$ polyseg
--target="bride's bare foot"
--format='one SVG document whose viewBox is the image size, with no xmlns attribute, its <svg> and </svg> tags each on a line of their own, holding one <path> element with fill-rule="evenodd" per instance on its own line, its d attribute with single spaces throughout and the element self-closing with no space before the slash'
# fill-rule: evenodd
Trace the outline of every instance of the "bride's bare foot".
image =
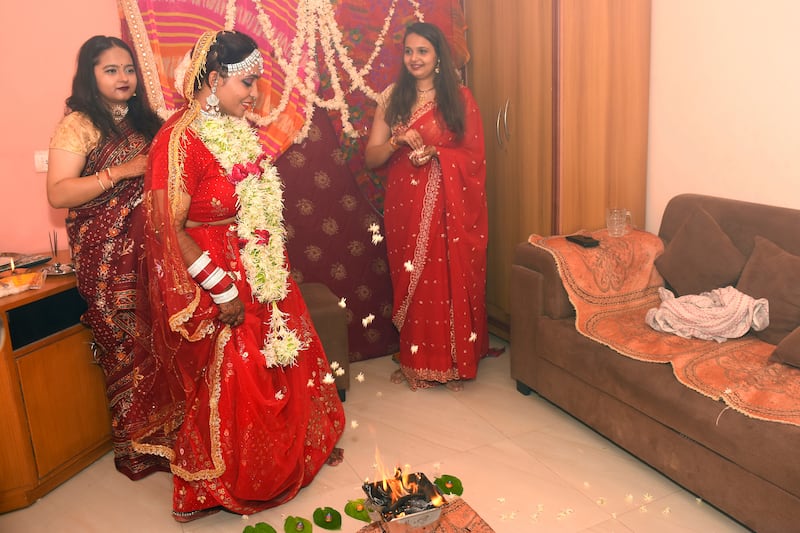
<svg viewBox="0 0 800 533">
<path fill-rule="evenodd" d="M 449 381 L 445 383 L 446 388 L 450 390 L 455 392 L 459 392 L 463 390 L 464 386 L 462 381 L 458 380 L 454 380 L 456 381 Z"/>
<path fill-rule="evenodd" d="M 400 369 L 396 369 L 390 376 L 390 381 L 395 384 L 400 384 L 404 382 L 406 380 L 402 370 Z"/>
<path fill-rule="evenodd" d="M 326 461 L 326 464 L 332 466 L 336 466 L 342 463 L 343 459 L 344 451 L 342 448 L 335 447 L 330 455 Z"/>
</svg>

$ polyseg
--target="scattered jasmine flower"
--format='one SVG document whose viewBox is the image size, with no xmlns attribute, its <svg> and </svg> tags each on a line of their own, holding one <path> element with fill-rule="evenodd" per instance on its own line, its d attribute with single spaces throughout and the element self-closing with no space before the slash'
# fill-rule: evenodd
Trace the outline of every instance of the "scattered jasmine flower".
<svg viewBox="0 0 800 533">
<path fill-rule="evenodd" d="M 372 238 L 372 242 L 375 246 L 376 245 L 383 241 L 383 236 L 379 234 L 373 234 Z"/>
<path fill-rule="evenodd" d="M 358 382 L 363 383 L 365 380 L 365 376 L 363 372 L 359 372 L 359 373 L 355 378 Z"/>
<path fill-rule="evenodd" d="M 472 332 L 469 337 L 469 342 L 475 342 L 477 338 L 477 334 L 474 332 Z"/>
<path fill-rule="evenodd" d="M 411 182 L 411 184 L 415 186 L 418 185 L 419 181 L 416 179 L 412 179 Z"/>
<path fill-rule="evenodd" d="M 460 241 L 460 237 L 455 237 L 454 239 L 453 237 L 453 242 L 456 243 Z"/>
<path fill-rule="evenodd" d="M 327 384 L 331 384 L 335 382 L 335 379 L 331 373 L 326 373 L 322 381 Z"/>
<path fill-rule="evenodd" d="M 370 313 L 370 314 L 363 318 L 362 320 L 362 324 L 365 328 L 370 324 L 372 323 L 375 318 L 375 316 L 374 315 Z"/>
<path fill-rule="evenodd" d="M 419 346 L 415 344 L 412 344 L 410 348 L 410 350 L 412 354 L 416 354 L 418 352 Z"/>
<path fill-rule="evenodd" d="M 332 361 L 330 364 L 331 369 L 336 370 L 340 368 L 340 363 L 337 361 Z"/>
<path fill-rule="evenodd" d="M 314 383 L 313 379 L 309 379 L 307 383 L 307 387 L 310 388 L 314 387 Z"/>
<path fill-rule="evenodd" d="M 404 263 L 404 267 L 405 271 L 410 272 L 414 271 L 414 267 L 411 261 L 407 261 Z"/>
<path fill-rule="evenodd" d="M 343 376 L 345 374 L 345 370 L 341 368 L 337 368 L 334 372 L 337 377 L 339 376 Z"/>
<path fill-rule="evenodd" d="M 356 420 L 352 420 L 350 425 L 352 429 L 357 429 L 359 425 L 357 421 Z"/>
<path fill-rule="evenodd" d="M 339 300 L 338 305 L 341 308 L 345 308 L 346 306 L 346 299 L 347 298 L 343 297 Z"/>
<path fill-rule="evenodd" d="M 280 390 L 276 392 L 274 397 L 275 397 L 276 400 L 281 400 L 284 398 L 284 394 L 283 390 Z"/>
<path fill-rule="evenodd" d="M 650 493 L 645 493 L 643 496 L 644 501 L 647 502 L 652 502 L 654 498 Z"/>
<path fill-rule="evenodd" d="M 242 520 L 247 520 L 249 519 L 249 515 L 241 515 Z"/>
<path fill-rule="evenodd" d="M 640 513 L 647 513 L 648 511 L 647 506 L 645 505 L 641 505 L 639 508 Z"/>
<path fill-rule="evenodd" d="M 368 230 L 373 234 L 379 233 L 380 229 L 379 225 L 377 223 L 373 223 L 369 226 Z"/>
</svg>

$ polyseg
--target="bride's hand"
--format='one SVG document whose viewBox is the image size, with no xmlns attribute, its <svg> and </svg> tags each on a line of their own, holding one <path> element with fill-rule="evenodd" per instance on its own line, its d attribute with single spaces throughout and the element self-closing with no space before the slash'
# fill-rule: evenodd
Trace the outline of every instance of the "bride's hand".
<svg viewBox="0 0 800 533">
<path fill-rule="evenodd" d="M 219 313 L 218 317 L 221 322 L 233 326 L 237 326 L 242 324 L 244 320 L 244 306 L 241 300 L 238 297 L 231 301 L 219 304 Z"/>
</svg>

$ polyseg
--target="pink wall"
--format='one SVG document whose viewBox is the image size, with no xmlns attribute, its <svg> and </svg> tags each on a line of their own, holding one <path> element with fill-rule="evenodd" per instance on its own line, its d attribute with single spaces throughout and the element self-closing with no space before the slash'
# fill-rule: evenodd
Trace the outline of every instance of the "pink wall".
<svg viewBox="0 0 800 533">
<path fill-rule="evenodd" d="M 35 2 L 20 0 L 1 0 L 0 17 L 5 23 L 0 35 L 0 48 L 3 52 L 3 75 L 0 87 L 0 191 L 0 251 L 38 252 L 49 250 L 48 235 L 53 229 L 58 230 L 60 247 L 65 247 L 67 240 L 64 225 L 65 209 L 51 209 L 46 199 L 45 174 L 34 172 L 33 153 L 37 150 L 46 150 L 55 125 L 63 114 L 64 102 L 70 88 L 79 47 L 89 37 L 96 34 L 120 36 L 120 25 L 115 0 L 42 0 Z"/>
<path fill-rule="evenodd" d="M 647 229 L 657 231 L 664 204 L 679 192 L 699 192 L 800 208 L 800 158 L 795 157 L 800 138 L 800 75 L 793 62 L 800 39 L 793 22 L 800 18 L 800 5 L 794 0 L 772 0 L 766 10 L 762 4 L 748 0 L 653 0 Z M 48 250 L 48 232 L 57 228 L 65 244 L 64 210 L 53 210 L 47 205 L 43 174 L 34 172 L 33 151 L 46 150 L 53 128 L 63 112 L 79 46 L 89 36 L 99 33 L 118 35 L 120 28 L 115 0 L 44 0 L 34 3 L 23 0 L 0 0 L 0 20 L 8 22 L 0 33 L 4 77 L 0 87 L 0 188 L 0 251 L 38 252 Z"/>
</svg>

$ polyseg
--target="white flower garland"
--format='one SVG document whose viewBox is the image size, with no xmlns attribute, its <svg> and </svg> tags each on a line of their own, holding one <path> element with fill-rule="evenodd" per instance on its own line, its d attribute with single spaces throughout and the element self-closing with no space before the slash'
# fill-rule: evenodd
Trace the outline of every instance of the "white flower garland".
<svg viewBox="0 0 800 533">
<path fill-rule="evenodd" d="M 343 36 L 335 18 L 336 3 L 329 0 L 298 0 L 296 19 L 297 31 L 289 44 L 278 37 L 270 19 L 263 6 L 263 0 L 251 0 L 257 12 L 256 18 L 270 46 L 274 52 L 276 61 L 285 78 L 280 99 L 277 105 L 271 108 L 268 115 L 263 116 L 249 110 L 246 114 L 249 120 L 261 127 L 272 124 L 285 112 L 292 95 L 296 91 L 305 102 L 303 106 L 304 122 L 293 141 L 300 144 L 307 138 L 316 106 L 339 112 L 344 134 L 350 137 L 360 136 L 352 125 L 346 94 L 359 90 L 375 102 L 380 94 L 367 84 L 366 78 L 381 50 L 397 8 L 398 0 L 392 0 L 370 57 L 361 68 L 357 68 L 343 42 Z M 321 98 L 317 93 L 319 78 L 316 56 L 318 46 L 322 47 L 325 66 L 329 74 L 333 97 L 327 100 Z M 224 29 L 234 30 L 237 13 L 237 0 L 226 0 L 224 11 Z M 182 95 L 182 82 L 188 62 L 188 57 L 176 68 L 175 77 L 178 92 Z M 414 17 L 421 23 L 425 20 L 418 0 L 406 0 L 413 10 Z M 336 59 L 349 78 L 349 85 L 344 88 L 338 74 Z M 174 113 L 176 109 L 167 109 L 162 106 L 157 110 L 160 117 L 166 119 Z"/>
<path fill-rule="evenodd" d="M 392 0 L 374 48 L 366 64 L 359 69 L 355 66 L 343 41 L 343 35 L 335 19 L 335 4 L 327 0 L 299 0 L 296 15 L 297 32 L 291 42 L 289 59 L 284 53 L 285 44 L 277 38 L 275 30 L 260 0 L 252 0 L 258 13 L 257 18 L 268 42 L 275 54 L 275 59 L 286 77 L 280 101 L 265 118 L 254 114 L 248 116 L 261 127 L 271 123 L 285 110 L 292 92 L 296 89 L 305 99 L 305 122 L 293 142 L 300 143 L 307 137 L 315 107 L 339 111 L 344 134 L 356 138 L 359 134 L 352 126 L 345 94 L 358 89 L 373 100 L 377 100 L 380 94 L 368 86 L 365 79 L 372 68 L 375 58 L 379 55 L 399 0 Z M 315 58 L 318 43 L 322 48 L 325 65 L 331 78 L 330 82 L 334 95 L 330 100 L 323 100 L 317 93 L 316 82 L 319 78 Z M 335 62 L 337 58 L 350 80 L 349 86 L 344 88 L 338 76 Z M 424 15 L 417 0 L 408 0 L 418 21 L 424 22 Z M 302 70 L 300 65 L 303 58 L 307 59 Z"/>
<path fill-rule="evenodd" d="M 230 181 L 235 184 L 238 199 L 237 234 L 245 244 L 241 252 L 241 259 L 253 294 L 260 302 L 271 305 L 270 329 L 261 352 L 265 358 L 267 367 L 293 365 L 298 353 L 307 346 L 286 323 L 286 314 L 279 310 L 276 303 L 287 296 L 289 271 L 286 264 L 284 247 L 286 232 L 283 223 L 283 187 L 276 168 L 266 156 L 262 149 L 256 132 L 245 119 L 228 116 L 214 117 L 202 114 L 195 124 L 195 129 L 203 142 L 225 171 Z"/>
</svg>

